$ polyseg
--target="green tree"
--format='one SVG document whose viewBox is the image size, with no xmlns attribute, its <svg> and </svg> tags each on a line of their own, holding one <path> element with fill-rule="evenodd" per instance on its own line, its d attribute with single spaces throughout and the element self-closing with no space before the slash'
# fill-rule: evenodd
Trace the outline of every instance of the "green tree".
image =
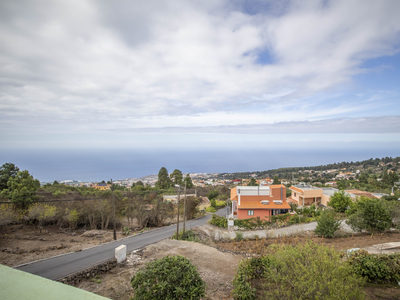
<svg viewBox="0 0 400 300">
<path fill-rule="evenodd" d="M 0 168 L 0 192 L 5 189 L 7 189 L 7 184 L 10 179 L 15 177 L 17 174 L 19 170 L 18 166 L 17 168 L 13 163 L 4 163 Z"/>
<path fill-rule="evenodd" d="M 336 214 L 334 210 L 327 210 L 323 211 L 317 223 L 317 228 L 316 226 L 315 233 L 318 235 L 330 238 L 334 237 L 334 233 L 339 229 L 340 229 L 341 221 L 336 219 Z"/>
<path fill-rule="evenodd" d="M 365 184 L 369 183 L 368 182 L 368 175 L 366 173 L 362 172 L 361 174 L 360 172 L 359 178 L 359 182 Z"/>
<path fill-rule="evenodd" d="M 328 206 L 332 207 L 337 212 L 345 212 L 346 208 L 349 207 L 352 201 L 351 196 L 343 191 L 338 191 L 340 192 L 335 192 L 331 197 L 329 203 L 328 201 Z"/>
<path fill-rule="evenodd" d="M 337 180 L 337 186 L 339 190 L 343 190 L 346 189 L 346 180 L 344 179 L 342 180 Z"/>
<path fill-rule="evenodd" d="M 143 182 L 139 180 L 139 181 L 136 182 L 136 186 L 144 186 L 144 183 Z"/>
<path fill-rule="evenodd" d="M 155 185 L 157 189 L 168 189 L 171 185 L 171 181 L 168 175 L 168 172 L 166 168 L 164 167 L 162 167 L 159 172 L 158 175 L 158 180 Z"/>
<path fill-rule="evenodd" d="M 174 185 L 182 185 L 183 179 L 183 175 L 181 171 L 177 169 L 175 169 L 170 175 L 171 180 Z"/>
<path fill-rule="evenodd" d="M 279 179 L 279 178 L 276 174 L 273 179 L 273 184 L 275 185 L 276 184 L 280 184 L 281 182 Z"/>
<path fill-rule="evenodd" d="M 59 185 L 59 182 L 55 180 L 53 183 L 54 187 L 55 186 Z"/>
<path fill-rule="evenodd" d="M 217 200 L 213 199 L 209 201 L 211 202 L 210 203 L 211 207 L 216 208 L 216 201 Z"/>
<path fill-rule="evenodd" d="M 250 186 L 258 186 L 258 184 L 257 184 L 255 179 L 253 176 L 250 180 L 249 184 L 247 185 Z"/>
<path fill-rule="evenodd" d="M 19 171 L 15 177 L 10 179 L 7 184 L 8 188 L 3 190 L 1 193 L 2 196 L 17 204 L 22 208 L 27 207 L 32 201 L 37 199 L 36 191 L 40 186 L 40 182 L 32 177 L 27 170 Z"/>
<path fill-rule="evenodd" d="M 134 290 L 134 300 L 146 300 L 151 299 L 158 300 L 189 299 L 200 299 L 205 296 L 205 283 L 201 278 L 195 266 L 187 258 L 177 255 L 179 256 L 167 256 L 157 260 L 147 263 L 145 267 L 136 273 L 131 280 L 131 284 Z"/>
<path fill-rule="evenodd" d="M 217 198 L 219 194 L 219 191 L 217 190 L 212 190 L 208 192 L 207 197 L 210 201 Z"/>
<path fill-rule="evenodd" d="M 0 227 L 4 225 L 6 225 L 10 224 L 18 219 L 18 213 L 14 210 L 12 206 L 7 204 L 0 204 Z"/>
<path fill-rule="evenodd" d="M 28 215 L 30 220 L 37 220 L 38 222 L 38 226 L 40 230 L 41 233 L 42 230 L 43 222 L 53 220 L 56 215 L 57 211 L 57 207 L 41 203 L 36 203 L 32 205 L 31 205 L 28 210 Z"/>
<path fill-rule="evenodd" d="M 395 171 L 391 172 L 388 175 L 388 183 L 390 186 L 394 186 L 394 183 L 398 181 L 399 179 L 399 177 Z"/>
<path fill-rule="evenodd" d="M 186 184 L 186 188 L 188 189 L 191 189 L 193 187 L 193 183 L 191 178 L 188 173 L 184 179 L 183 184 L 187 183 Z"/>
<path fill-rule="evenodd" d="M 135 186 L 135 182 L 133 182 L 131 186 L 131 188 L 132 190 Z"/>
<path fill-rule="evenodd" d="M 365 197 L 363 201 L 358 203 L 358 208 L 356 212 L 348 217 L 348 220 L 345 222 L 355 231 L 361 232 L 363 230 L 370 232 L 376 232 L 374 231 L 382 232 L 390 228 L 392 224 L 392 219 L 388 210 L 387 209 L 383 200 L 376 200 Z"/>
</svg>

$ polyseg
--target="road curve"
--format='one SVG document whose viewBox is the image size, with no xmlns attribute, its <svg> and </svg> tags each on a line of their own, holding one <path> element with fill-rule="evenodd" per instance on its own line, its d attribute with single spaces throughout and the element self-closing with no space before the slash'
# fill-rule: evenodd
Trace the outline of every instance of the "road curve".
<svg viewBox="0 0 400 300">
<path fill-rule="evenodd" d="M 80 251 L 53 257 L 28 264 L 15 267 L 16 269 L 54 280 L 58 280 L 72 274 L 99 264 L 115 257 L 115 248 L 121 245 L 126 245 L 128 252 L 144 247 L 170 237 L 176 232 L 176 224 L 168 226 L 149 231 L 139 235 L 126 238 Z M 206 224 L 212 215 L 206 215 L 206 216 L 186 222 L 186 228 L 189 229 Z M 226 215 L 226 207 L 217 211 L 217 215 Z M 181 222 L 180 229 L 184 225 Z"/>
</svg>

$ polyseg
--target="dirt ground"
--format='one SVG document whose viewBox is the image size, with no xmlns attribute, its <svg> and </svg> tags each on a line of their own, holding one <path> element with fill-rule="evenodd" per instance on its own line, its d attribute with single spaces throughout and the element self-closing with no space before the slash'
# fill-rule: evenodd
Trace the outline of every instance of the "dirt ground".
<svg viewBox="0 0 400 300">
<path fill-rule="evenodd" d="M 128 256 L 128 260 L 123 266 L 119 266 L 113 269 L 106 274 L 97 277 L 80 283 L 77 287 L 112 299 L 127 300 L 133 296 L 133 291 L 130 285 L 130 281 L 133 275 L 148 262 L 169 255 L 181 255 L 189 259 L 197 268 L 202 278 L 207 284 L 205 299 L 231 299 L 230 294 L 233 288 L 231 283 L 239 262 L 244 257 L 237 255 L 221 252 L 214 248 L 200 243 L 167 239 L 155 244 L 149 246 Z"/>
<path fill-rule="evenodd" d="M 230 295 L 233 288 L 231 283 L 240 260 L 247 254 L 262 253 L 270 244 L 277 243 L 295 244 L 303 243 L 311 239 L 315 242 L 335 247 L 339 250 L 355 248 L 363 248 L 382 243 L 400 241 L 400 232 L 390 232 L 384 234 L 372 235 L 366 234 L 354 235 L 344 234 L 340 237 L 332 239 L 323 239 L 315 236 L 311 233 L 307 233 L 303 236 L 252 240 L 216 242 L 209 240 L 210 246 L 199 243 L 167 239 L 138 251 L 128 254 L 127 262 L 111 270 L 107 273 L 82 282 L 77 287 L 87 290 L 112 299 L 131 299 L 133 293 L 130 283 L 132 276 L 149 261 L 169 255 L 181 255 L 189 258 L 198 269 L 201 276 L 206 282 L 207 286 L 205 299 L 231 299 Z M 14 266 L 33 261 L 102 244 L 113 240 L 113 230 L 104 231 L 76 230 L 62 230 L 56 227 L 46 227 L 44 232 L 40 234 L 38 229 L 27 225 L 14 225 L 0 228 L 0 263 L 9 266 Z M 400 286 L 390 285 L 369 285 L 364 289 L 367 293 L 367 299 L 400 299 Z M 124 237 L 120 231 L 117 231 L 118 238 Z M 199 234 L 205 231 L 197 230 Z"/>
<path fill-rule="evenodd" d="M 318 237 L 312 234 L 294 237 L 292 236 L 273 239 L 263 239 L 251 240 L 233 241 L 221 242 L 217 243 L 217 247 L 227 250 L 236 252 L 253 253 L 262 254 L 268 245 L 277 243 L 280 244 L 303 244 L 310 239 L 316 243 L 334 247 L 338 250 L 345 250 L 355 248 L 363 248 L 379 244 L 390 242 L 400 242 L 400 232 L 396 231 L 397 232 L 387 232 L 387 233 L 371 235 L 372 234 L 357 234 L 351 235 L 347 234 L 340 237 L 333 238 L 331 239 Z"/>
<path fill-rule="evenodd" d="M 12 225 L 0 227 L 0 263 L 7 266 L 15 266 L 29 262 L 38 260 L 66 253 L 73 252 L 109 242 L 113 240 L 113 230 L 104 231 L 98 230 L 87 230 L 83 229 L 75 230 L 61 229 L 55 226 L 46 226 L 41 234 L 38 229 L 31 225 Z M 117 230 L 117 239 L 125 237 L 120 230 Z M 130 235 L 135 234 L 131 232 Z"/>
</svg>

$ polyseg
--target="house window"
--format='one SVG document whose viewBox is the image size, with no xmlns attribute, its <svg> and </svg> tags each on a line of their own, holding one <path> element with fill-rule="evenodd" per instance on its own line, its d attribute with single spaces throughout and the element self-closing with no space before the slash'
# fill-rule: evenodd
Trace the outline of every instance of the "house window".
<svg viewBox="0 0 400 300">
<path fill-rule="evenodd" d="M 296 192 L 294 192 L 294 197 L 296 197 Z"/>
<path fill-rule="evenodd" d="M 254 214 L 254 210 L 248 210 L 248 214 L 249 216 L 253 216 Z"/>
</svg>

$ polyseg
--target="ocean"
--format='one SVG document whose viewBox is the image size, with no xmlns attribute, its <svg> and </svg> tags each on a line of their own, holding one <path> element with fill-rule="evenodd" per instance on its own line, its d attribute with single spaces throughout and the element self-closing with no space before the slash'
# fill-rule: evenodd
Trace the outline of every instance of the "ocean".
<svg viewBox="0 0 400 300">
<path fill-rule="evenodd" d="M 89 150 L 26 150 L 9 151 L 0 150 L 0 164 L 12 162 L 22 170 L 28 170 L 34 178 L 44 182 L 52 182 L 56 180 L 71 180 L 88 181 L 115 180 L 129 178 L 137 178 L 158 173 L 160 167 L 166 167 L 169 172 L 178 169 L 185 173 L 245 172 L 260 171 L 284 167 L 303 167 L 346 161 L 359 161 L 371 158 L 391 156 L 400 156 L 398 149 L 370 149 L 363 147 L 359 149 L 332 150 L 322 149 L 297 149 L 293 148 L 279 150 L 275 149 L 265 150 L 210 150 L 206 151 L 186 150 L 171 151 L 162 149 L 149 151 L 127 150 L 101 150 L 97 149 Z"/>
</svg>

